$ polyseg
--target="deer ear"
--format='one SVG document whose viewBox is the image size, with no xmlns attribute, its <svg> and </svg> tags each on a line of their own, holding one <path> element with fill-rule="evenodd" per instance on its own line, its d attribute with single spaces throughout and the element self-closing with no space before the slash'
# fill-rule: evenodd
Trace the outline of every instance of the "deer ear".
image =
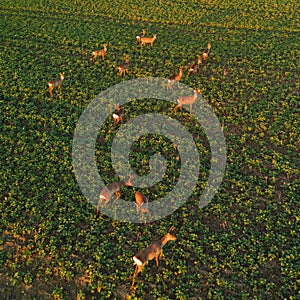
<svg viewBox="0 0 300 300">
<path fill-rule="evenodd" d="M 168 232 L 170 233 L 174 230 L 174 226 L 171 226 Z"/>
</svg>

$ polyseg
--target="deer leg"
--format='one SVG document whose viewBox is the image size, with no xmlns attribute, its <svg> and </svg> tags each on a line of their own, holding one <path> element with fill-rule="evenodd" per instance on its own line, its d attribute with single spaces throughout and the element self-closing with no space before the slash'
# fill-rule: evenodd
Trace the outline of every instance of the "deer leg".
<svg viewBox="0 0 300 300">
<path fill-rule="evenodd" d="M 105 196 L 101 194 L 100 193 L 99 199 L 97 204 L 97 208 L 98 210 L 104 200 L 106 200 Z"/>
<path fill-rule="evenodd" d="M 142 213 L 142 219 L 141 219 L 143 223 L 144 221 L 144 212 L 142 210 L 141 215 Z"/>
<path fill-rule="evenodd" d="M 103 201 L 105 201 L 104 204 L 105 208 L 110 200 L 110 196 L 109 195 L 105 196 L 102 194 L 101 193 L 99 199 L 98 203 L 98 207 L 100 207 L 100 205 L 101 205 Z"/>
<path fill-rule="evenodd" d="M 106 200 L 106 199 L 105 196 L 101 195 L 100 195 L 97 206 L 97 213 L 98 211 L 100 206 L 104 200 Z M 104 203 L 106 204 L 107 202 L 107 201 Z"/>
<path fill-rule="evenodd" d="M 99 199 L 97 206 L 96 207 L 96 216 L 100 215 L 99 214 L 99 208 L 102 202 L 101 200 L 101 203 Z"/>
<path fill-rule="evenodd" d="M 134 287 L 135 279 L 137 275 L 137 266 L 136 266 L 133 276 L 132 284 L 131 285 L 131 289 L 135 288 Z"/>
<path fill-rule="evenodd" d="M 135 279 L 140 271 L 142 270 L 142 268 L 136 265 L 135 272 L 134 270 L 133 278 L 131 286 L 131 289 L 135 288 L 134 287 Z"/>
<path fill-rule="evenodd" d="M 160 254 L 157 254 L 155 258 L 156 260 L 156 266 L 158 266 L 158 259 Z"/>
<path fill-rule="evenodd" d="M 140 209 L 139 210 L 140 205 L 137 203 L 135 203 L 136 207 L 136 209 L 137 213 Z"/>
<path fill-rule="evenodd" d="M 163 255 L 163 251 L 161 249 L 161 253 L 160 251 L 159 255 L 160 261 L 162 259 Z"/>
<path fill-rule="evenodd" d="M 119 191 L 115 192 L 116 197 L 115 201 L 117 201 L 120 197 L 121 195 Z"/>
<path fill-rule="evenodd" d="M 110 200 L 110 198 L 107 198 L 104 204 L 104 205 L 106 208 Z"/>
</svg>

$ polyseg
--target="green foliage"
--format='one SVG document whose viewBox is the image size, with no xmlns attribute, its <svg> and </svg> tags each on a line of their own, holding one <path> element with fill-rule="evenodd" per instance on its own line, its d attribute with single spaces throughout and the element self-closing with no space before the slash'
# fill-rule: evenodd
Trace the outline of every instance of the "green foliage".
<svg viewBox="0 0 300 300">
<path fill-rule="evenodd" d="M 299 3 L 295 1 L 223 1 L 219 0 L 201 1 L 68 1 L 3 0 L 0 5 L 0 107 L 1 111 L 0 224 L 0 294 L 9 299 L 111 299 L 130 295 L 131 299 L 296 299 L 299 295 L 299 155 L 299 13 Z M 182 65 L 187 66 L 203 51 L 209 40 L 212 45 L 210 58 L 200 66 L 198 74 L 188 77 L 184 74 L 182 82 L 199 90 L 209 102 L 223 127 L 227 145 L 227 167 L 222 185 L 211 203 L 200 211 L 197 205 L 208 176 L 210 161 L 209 144 L 201 128 L 186 111 L 173 113 L 174 108 L 154 100 L 133 102 L 125 108 L 124 122 L 144 112 L 158 111 L 177 119 L 189 129 L 198 148 L 201 161 L 198 185 L 187 203 L 170 216 L 154 223 L 141 225 L 121 223 L 102 216 L 95 218 L 95 208 L 84 198 L 75 179 L 72 163 L 72 140 L 76 124 L 83 110 L 101 91 L 127 79 L 150 76 L 169 77 Z M 130 157 L 132 168 L 142 175 L 149 173 L 149 161 L 153 154 L 165 155 L 169 169 L 161 183 L 143 192 L 154 200 L 169 192 L 180 173 L 180 159 L 171 142 L 160 136 L 141 137 L 133 146 Z M 157 268 L 152 260 L 138 276 L 134 293 L 129 291 L 133 269 L 132 255 L 163 235 L 171 225 L 175 226 L 176 242 L 165 246 L 163 259 Z M 109 118 L 99 132 L 96 148 L 97 164 L 105 180 L 117 179 L 110 161 L 110 147 L 117 130 Z M 145 27 L 147 35 L 158 34 L 155 45 L 140 49 L 134 38 Z M 53 90 L 53 98 L 48 95 L 47 82 L 58 77 L 60 72 L 66 72 L 61 92 Z M 127 54 L 131 57 L 129 75 L 124 78 L 117 77 L 117 69 Z M 93 49 L 101 49 L 103 43 L 109 43 L 105 60 L 90 61 Z M 129 201 L 134 201 L 135 188 L 123 187 L 122 196 Z M 229 75 L 222 75 L 225 67 Z"/>
</svg>

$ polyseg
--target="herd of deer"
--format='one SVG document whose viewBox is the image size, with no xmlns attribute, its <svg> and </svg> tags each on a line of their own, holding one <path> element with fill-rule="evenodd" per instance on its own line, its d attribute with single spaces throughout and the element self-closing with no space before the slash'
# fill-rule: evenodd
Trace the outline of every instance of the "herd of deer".
<svg viewBox="0 0 300 300">
<path fill-rule="evenodd" d="M 158 241 L 155 242 L 146 248 L 138 252 L 133 258 L 134 264 L 136 265 L 131 286 L 133 290 L 136 277 L 143 269 L 146 264 L 149 260 L 156 259 L 156 264 L 158 267 L 158 260 L 162 258 L 162 250 L 164 245 L 169 241 L 175 241 L 176 237 L 170 233 L 175 229 L 172 226 L 169 231 Z M 100 193 L 98 203 L 96 209 L 96 214 L 99 215 L 100 206 L 102 205 L 107 206 L 113 195 L 117 195 L 115 201 L 120 198 L 120 190 L 125 186 L 132 186 L 131 177 L 129 179 L 108 184 Z M 148 205 L 149 201 L 147 197 L 138 190 L 135 194 L 135 199 L 136 211 L 141 214 L 141 219 L 143 223 L 145 219 L 145 213 L 150 214 Z M 190 105 L 190 111 L 199 94 L 199 90 L 194 90 L 194 95 L 179 97 L 177 100 L 178 104 L 174 109 L 175 113 L 179 107 L 182 111 L 182 105 Z M 145 37 L 146 32 L 144 28 L 142 33 L 136 36 L 136 42 L 142 47 L 148 44 L 153 45 L 158 35 L 154 34 L 152 38 Z M 124 110 L 117 104 L 115 104 L 115 111 L 113 114 L 114 125 L 118 125 L 123 119 Z M 49 82 L 48 83 L 50 95 L 52 96 L 52 91 L 56 86 L 60 91 L 64 78 L 64 73 L 60 73 L 60 78 Z M 118 75 L 121 77 L 128 74 L 129 62 L 129 56 L 127 55 L 124 63 L 118 66 Z M 168 89 L 176 82 L 181 80 L 183 73 L 183 67 L 179 67 L 179 72 L 168 79 L 167 88 Z M 189 66 L 188 72 L 188 76 L 197 73 L 202 62 L 200 56 L 198 56 L 197 61 Z M 101 56 L 104 61 L 107 50 L 107 44 L 103 44 L 103 49 L 93 51 L 91 61 L 95 61 L 98 56 Z M 209 56 L 211 45 L 209 42 L 202 54 L 204 62 Z"/>
<path fill-rule="evenodd" d="M 144 249 L 138 252 L 133 258 L 134 263 L 136 267 L 134 273 L 131 286 L 131 290 L 133 290 L 136 277 L 143 269 L 149 260 L 156 259 L 156 264 L 158 267 L 158 261 L 162 258 L 163 250 L 163 246 L 169 241 L 175 241 L 176 237 L 171 233 L 175 227 L 172 226 L 169 230 L 160 240 L 155 242 Z M 120 198 L 120 190 L 125 186 L 132 186 L 132 181 L 131 183 L 132 175 L 128 179 L 120 181 L 113 182 L 109 184 L 100 192 L 99 199 L 96 210 L 96 214 L 99 215 L 99 209 L 101 205 L 107 206 L 111 199 L 114 194 L 116 195 L 115 201 Z M 145 195 L 138 190 L 135 194 L 135 199 L 136 211 L 141 213 L 142 221 L 144 221 L 144 214 L 146 213 L 150 214 L 148 205 L 149 201 Z"/>
<path fill-rule="evenodd" d="M 146 37 L 146 31 L 147 30 L 143 29 L 141 34 L 136 36 L 136 41 L 141 47 L 147 44 L 153 45 L 157 37 L 157 34 L 154 34 L 152 38 L 150 37 Z M 56 86 L 60 91 L 64 78 L 64 73 L 60 73 L 60 78 L 48 82 L 50 96 L 52 96 L 52 91 Z M 178 101 L 178 106 L 174 109 L 181 108 L 183 104 L 190 104 L 190 110 L 197 97 L 195 99 L 196 92 L 199 93 L 196 90 L 194 96 L 181 97 Z M 129 73 L 129 56 L 127 55 L 124 63 L 118 66 L 118 76 L 123 77 Z M 168 90 L 175 82 L 179 82 L 181 80 L 183 73 L 183 67 L 180 67 L 178 73 L 173 75 L 168 79 L 167 88 Z M 92 51 L 92 58 L 89 60 L 93 62 L 96 60 L 98 56 L 101 56 L 104 61 L 107 50 L 107 44 L 103 44 L 103 49 L 97 50 Z M 188 76 L 197 73 L 202 62 L 201 56 L 198 56 L 196 62 L 190 65 L 188 71 Z M 202 52 L 203 60 L 206 61 L 209 56 L 211 45 L 209 41 L 206 49 Z M 115 125 L 119 123 L 121 118 L 118 119 L 119 121 L 114 117 Z"/>
</svg>

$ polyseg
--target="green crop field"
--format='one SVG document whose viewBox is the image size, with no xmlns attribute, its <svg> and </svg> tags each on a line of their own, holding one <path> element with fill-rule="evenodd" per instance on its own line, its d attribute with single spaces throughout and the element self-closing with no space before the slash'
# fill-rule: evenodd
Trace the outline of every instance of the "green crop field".
<svg viewBox="0 0 300 300">
<path fill-rule="evenodd" d="M 300 3 L 295 0 L 243 0 L 138 1 L 2 0 L 0 6 L 0 92 L 1 124 L 0 211 L 0 299 L 8 299 L 296 299 L 300 298 L 300 229 L 300 185 L 299 174 L 300 120 L 299 73 L 300 51 Z M 180 66 L 184 67 L 181 83 L 198 90 L 207 101 L 220 121 L 225 137 L 227 154 L 226 169 L 222 183 L 211 202 L 200 210 L 198 203 L 209 174 L 210 162 L 210 147 L 200 125 L 190 116 L 188 107 L 183 111 L 174 112 L 175 105 L 154 100 L 134 101 L 125 107 L 123 124 L 142 113 L 160 112 L 181 122 L 192 135 L 201 159 L 198 183 L 188 200 L 173 213 L 154 222 L 134 223 L 117 221 L 101 213 L 97 217 L 95 207 L 83 194 L 76 180 L 72 160 L 72 148 L 75 128 L 84 109 L 104 90 L 130 79 L 153 77 L 167 78 L 176 73 Z M 151 158 L 155 153 L 165 156 L 168 168 L 160 183 L 142 190 L 152 202 L 169 193 L 180 174 L 180 160 L 172 142 L 159 135 L 143 136 L 133 144 L 130 155 L 131 168 L 141 175 L 149 175 Z M 115 126 L 110 116 L 99 131 L 95 151 L 98 169 L 106 184 L 119 179 L 113 169 L 110 154 L 113 139 L 122 125 Z M 140 250 L 162 237 L 172 225 L 177 239 L 164 245 L 164 256 L 157 267 L 152 259 L 137 276 L 134 288 L 130 289 L 134 268 L 133 256 Z M 200 66 L 197 74 L 187 75 L 187 69 L 206 48 L 211 43 L 210 55 Z M 144 27 L 148 37 L 157 36 L 153 46 L 147 45 L 142 48 L 136 42 L 136 37 Z M 134 204 L 137 187 L 124 186 L 121 191 L 122 198 Z M 48 82 L 57 78 L 62 71 L 66 74 L 60 91 L 56 87 L 50 97 Z M 129 73 L 124 77 L 118 76 L 118 66 L 124 62 L 127 54 L 130 58 Z M 104 60 L 99 56 L 92 62 L 92 51 L 103 48 L 104 42 L 108 45 Z"/>
</svg>

